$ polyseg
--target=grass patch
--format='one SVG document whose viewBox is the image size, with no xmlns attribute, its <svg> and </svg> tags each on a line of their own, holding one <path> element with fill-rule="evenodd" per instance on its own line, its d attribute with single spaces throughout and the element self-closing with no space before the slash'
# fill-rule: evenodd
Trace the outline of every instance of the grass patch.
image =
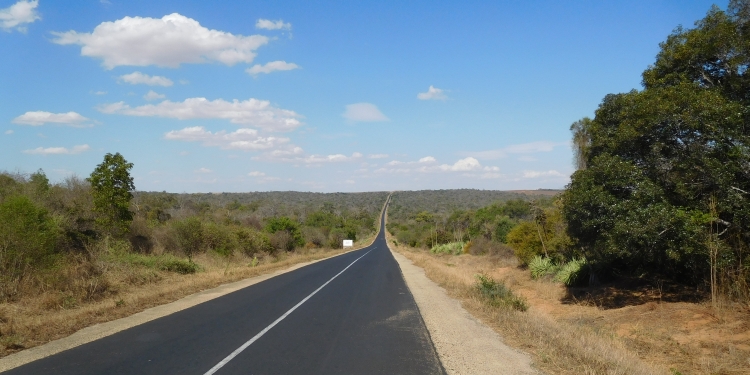
<svg viewBox="0 0 750 375">
<path fill-rule="evenodd" d="M 180 274 L 193 274 L 201 270 L 201 266 L 188 260 L 182 259 L 170 254 L 154 255 L 148 255 L 129 252 L 113 252 L 108 254 L 104 259 L 117 263 L 127 264 L 134 266 L 143 267 L 148 269 L 165 271 L 170 272 L 174 272 Z"/>
<path fill-rule="evenodd" d="M 524 311 L 528 310 L 528 305 L 523 298 L 515 295 L 504 283 L 497 281 L 486 275 L 482 274 L 477 274 L 476 277 L 477 281 L 475 285 L 476 290 L 485 301 L 492 306 L 499 307 L 508 307 L 520 311 Z"/>
<path fill-rule="evenodd" d="M 439 245 L 432 247 L 431 252 L 434 254 L 447 254 L 458 255 L 463 253 L 463 249 L 465 244 L 464 242 L 453 242 L 450 243 Z"/>
</svg>

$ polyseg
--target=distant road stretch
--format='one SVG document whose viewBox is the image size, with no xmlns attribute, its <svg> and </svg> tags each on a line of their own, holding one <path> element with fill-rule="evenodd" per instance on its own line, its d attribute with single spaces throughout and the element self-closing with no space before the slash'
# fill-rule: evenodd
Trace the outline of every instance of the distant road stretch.
<svg viewBox="0 0 750 375">
<path fill-rule="evenodd" d="M 328 374 L 445 374 L 414 300 L 405 283 L 398 265 L 386 245 L 383 221 L 381 217 L 381 231 L 372 246 L 309 265 L 204 303 L 11 370 L 7 374 Z"/>
</svg>

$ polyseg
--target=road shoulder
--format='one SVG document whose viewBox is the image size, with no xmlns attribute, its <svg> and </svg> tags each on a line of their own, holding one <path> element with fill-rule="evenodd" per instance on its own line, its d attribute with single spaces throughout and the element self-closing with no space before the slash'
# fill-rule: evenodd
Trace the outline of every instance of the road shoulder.
<svg viewBox="0 0 750 375">
<path fill-rule="evenodd" d="M 539 374 L 531 365 L 531 357 L 527 354 L 505 345 L 497 333 L 476 319 L 461 306 L 460 302 L 448 296 L 445 290 L 429 279 L 421 268 L 413 264 L 409 259 L 389 248 L 400 267 L 406 283 L 415 299 L 439 357 L 447 373 L 452 375 L 465 374 Z"/>
</svg>

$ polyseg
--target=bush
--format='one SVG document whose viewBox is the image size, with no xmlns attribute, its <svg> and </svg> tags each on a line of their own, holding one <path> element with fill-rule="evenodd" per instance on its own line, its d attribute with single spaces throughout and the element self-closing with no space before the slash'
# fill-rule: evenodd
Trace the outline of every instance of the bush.
<svg viewBox="0 0 750 375">
<path fill-rule="evenodd" d="M 535 223 L 526 221 L 527 222 L 522 222 L 511 230 L 510 231 L 507 236 L 507 243 L 514 248 L 515 253 L 522 265 L 528 265 L 531 260 L 536 256 L 544 255 L 544 250 Z"/>
<path fill-rule="evenodd" d="M 536 255 L 532 259 L 528 264 L 528 265 L 532 278 L 537 279 L 549 275 L 554 275 L 558 271 L 558 267 L 554 264 L 550 258 L 540 256 Z"/>
<path fill-rule="evenodd" d="M 24 196 L 15 196 L 5 199 L 0 205 L 0 280 L 4 283 L 10 280 L 18 280 L 23 277 L 28 270 L 34 268 L 47 268 L 54 263 L 56 252 L 55 246 L 60 236 L 59 228 L 57 224 L 45 209 L 38 207 L 28 198 Z"/>
<path fill-rule="evenodd" d="M 288 250 L 292 250 L 296 247 L 302 247 L 304 244 L 304 239 L 300 231 L 299 224 L 291 219 L 283 216 L 281 217 L 269 219 L 266 226 L 266 231 L 272 234 L 275 234 L 281 231 L 287 232 L 291 238 L 291 244 L 284 247 Z M 280 239 L 284 236 L 279 234 L 278 238 Z"/>
<path fill-rule="evenodd" d="M 237 247 L 237 241 L 235 236 L 228 227 L 213 223 L 204 225 L 204 244 L 206 248 L 214 251 L 220 255 L 227 257 L 232 255 Z"/>
<path fill-rule="evenodd" d="M 588 274 L 588 268 L 585 267 L 587 263 L 584 257 L 579 259 L 574 259 L 564 264 L 557 273 L 554 279 L 568 286 L 573 286 L 585 281 Z"/>
<path fill-rule="evenodd" d="M 463 242 L 453 242 L 448 244 L 438 245 L 434 246 L 431 250 L 432 253 L 437 254 L 447 254 L 458 255 L 463 253 L 463 249 L 466 243 Z"/>
<path fill-rule="evenodd" d="M 192 256 L 203 250 L 204 246 L 204 234 L 202 222 L 196 217 L 191 217 L 184 220 L 173 223 L 173 227 L 175 234 L 175 239 L 180 249 L 187 255 L 190 262 L 192 262 Z"/>
<path fill-rule="evenodd" d="M 274 233 L 270 237 L 270 242 L 273 247 L 277 250 L 286 251 L 290 251 L 294 250 L 295 246 L 295 242 L 292 236 L 289 232 L 285 231 L 279 231 Z"/>
<path fill-rule="evenodd" d="M 522 297 L 515 296 L 510 289 L 501 282 L 496 281 L 487 275 L 479 274 L 476 275 L 477 281 L 475 288 L 479 295 L 492 306 L 498 306 L 511 308 L 520 311 L 525 311 L 528 309 L 528 305 Z"/>
<path fill-rule="evenodd" d="M 274 248 L 271 243 L 270 240 L 266 234 L 249 228 L 240 228 L 235 231 L 235 233 L 239 250 L 249 256 L 253 256 L 258 253 L 263 252 L 273 252 Z"/>
</svg>

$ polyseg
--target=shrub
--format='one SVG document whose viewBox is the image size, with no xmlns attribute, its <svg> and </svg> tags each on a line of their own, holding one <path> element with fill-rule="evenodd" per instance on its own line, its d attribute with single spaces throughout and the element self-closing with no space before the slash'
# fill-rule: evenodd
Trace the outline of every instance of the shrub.
<svg viewBox="0 0 750 375">
<path fill-rule="evenodd" d="M 266 234 L 249 228 L 240 228 L 235 231 L 235 234 L 239 250 L 250 257 L 260 252 L 273 252 L 274 248 L 271 243 L 270 240 Z"/>
<path fill-rule="evenodd" d="M 275 234 L 281 231 L 287 232 L 292 240 L 291 245 L 287 245 L 288 250 L 292 250 L 296 247 L 300 247 L 304 245 L 304 239 L 300 231 L 299 224 L 288 217 L 282 216 L 283 217 L 272 218 L 268 220 L 265 230 L 272 234 Z"/>
<path fill-rule="evenodd" d="M 204 244 L 206 248 L 212 250 L 221 255 L 226 257 L 232 255 L 237 247 L 237 241 L 235 236 L 227 226 L 212 223 L 204 225 Z"/>
<path fill-rule="evenodd" d="M 522 222 L 511 230 L 510 231 L 507 236 L 507 243 L 514 248 L 515 253 L 522 265 L 527 265 L 536 256 L 544 254 L 544 252 L 535 223 L 526 221 L 527 222 Z"/>
<path fill-rule="evenodd" d="M 555 277 L 557 281 L 561 282 L 567 286 L 572 286 L 584 282 L 586 277 L 588 274 L 588 268 L 585 267 L 587 263 L 584 257 L 579 259 L 574 259 L 564 264 L 557 273 Z"/>
<path fill-rule="evenodd" d="M 273 233 L 270 237 L 270 242 L 273 247 L 277 250 L 286 251 L 290 251 L 294 249 L 295 242 L 292 236 L 289 232 L 285 231 L 280 231 Z"/>
<path fill-rule="evenodd" d="M 56 253 L 55 245 L 59 238 L 60 231 L 56 223 L 46 210 L 37 206 L 28 198 L 24 196 L 13 196 L 0 203 L 0 278 L 4 284 L 8 280 L 18 280 L 31 268 L 46 268 L 53 264 Z"/>
<path fill-rule="evenodd" d="M 558 267 L 554 264 L 550 258 L 539 256 L 537 255 L 532 258 L 528 265 L 532 278 L 537 279 L 549 275 L 554 275 L 558 271 Z"/>
<path fill-rule="evenodd" d="M 476 275 L 477 281 L 475 288 L 479 295 L 491 306 L 498 306 L 511 308 L 520 311 L 525 311 L 528 309 L 528 305 L 524 299 L 513 294 L 511 290 L 503 283 L 493 280 L 491 277 L 481 274 Z"/>
<path fill-rule="evenodd" d="M 191 217 L 184 220 L 173 223 L 173 227 L 175 235 L 175 239 L 180 249 L 187 255 L 190 262 L 192 262 L 192 256 L 203 250 L 204 246 L 204 234 L 202 222 L 196 217 Z"/>
<path fill-rule="evenodd" d="M 438 245 L 434 246 L 431 250 L 432 253 L 437 254 L 447 254 L 458 255 L 463 253 L 463 249 L 466 243 L 463 242 L 453 242 L 448 244 Z"/>
</svg>

